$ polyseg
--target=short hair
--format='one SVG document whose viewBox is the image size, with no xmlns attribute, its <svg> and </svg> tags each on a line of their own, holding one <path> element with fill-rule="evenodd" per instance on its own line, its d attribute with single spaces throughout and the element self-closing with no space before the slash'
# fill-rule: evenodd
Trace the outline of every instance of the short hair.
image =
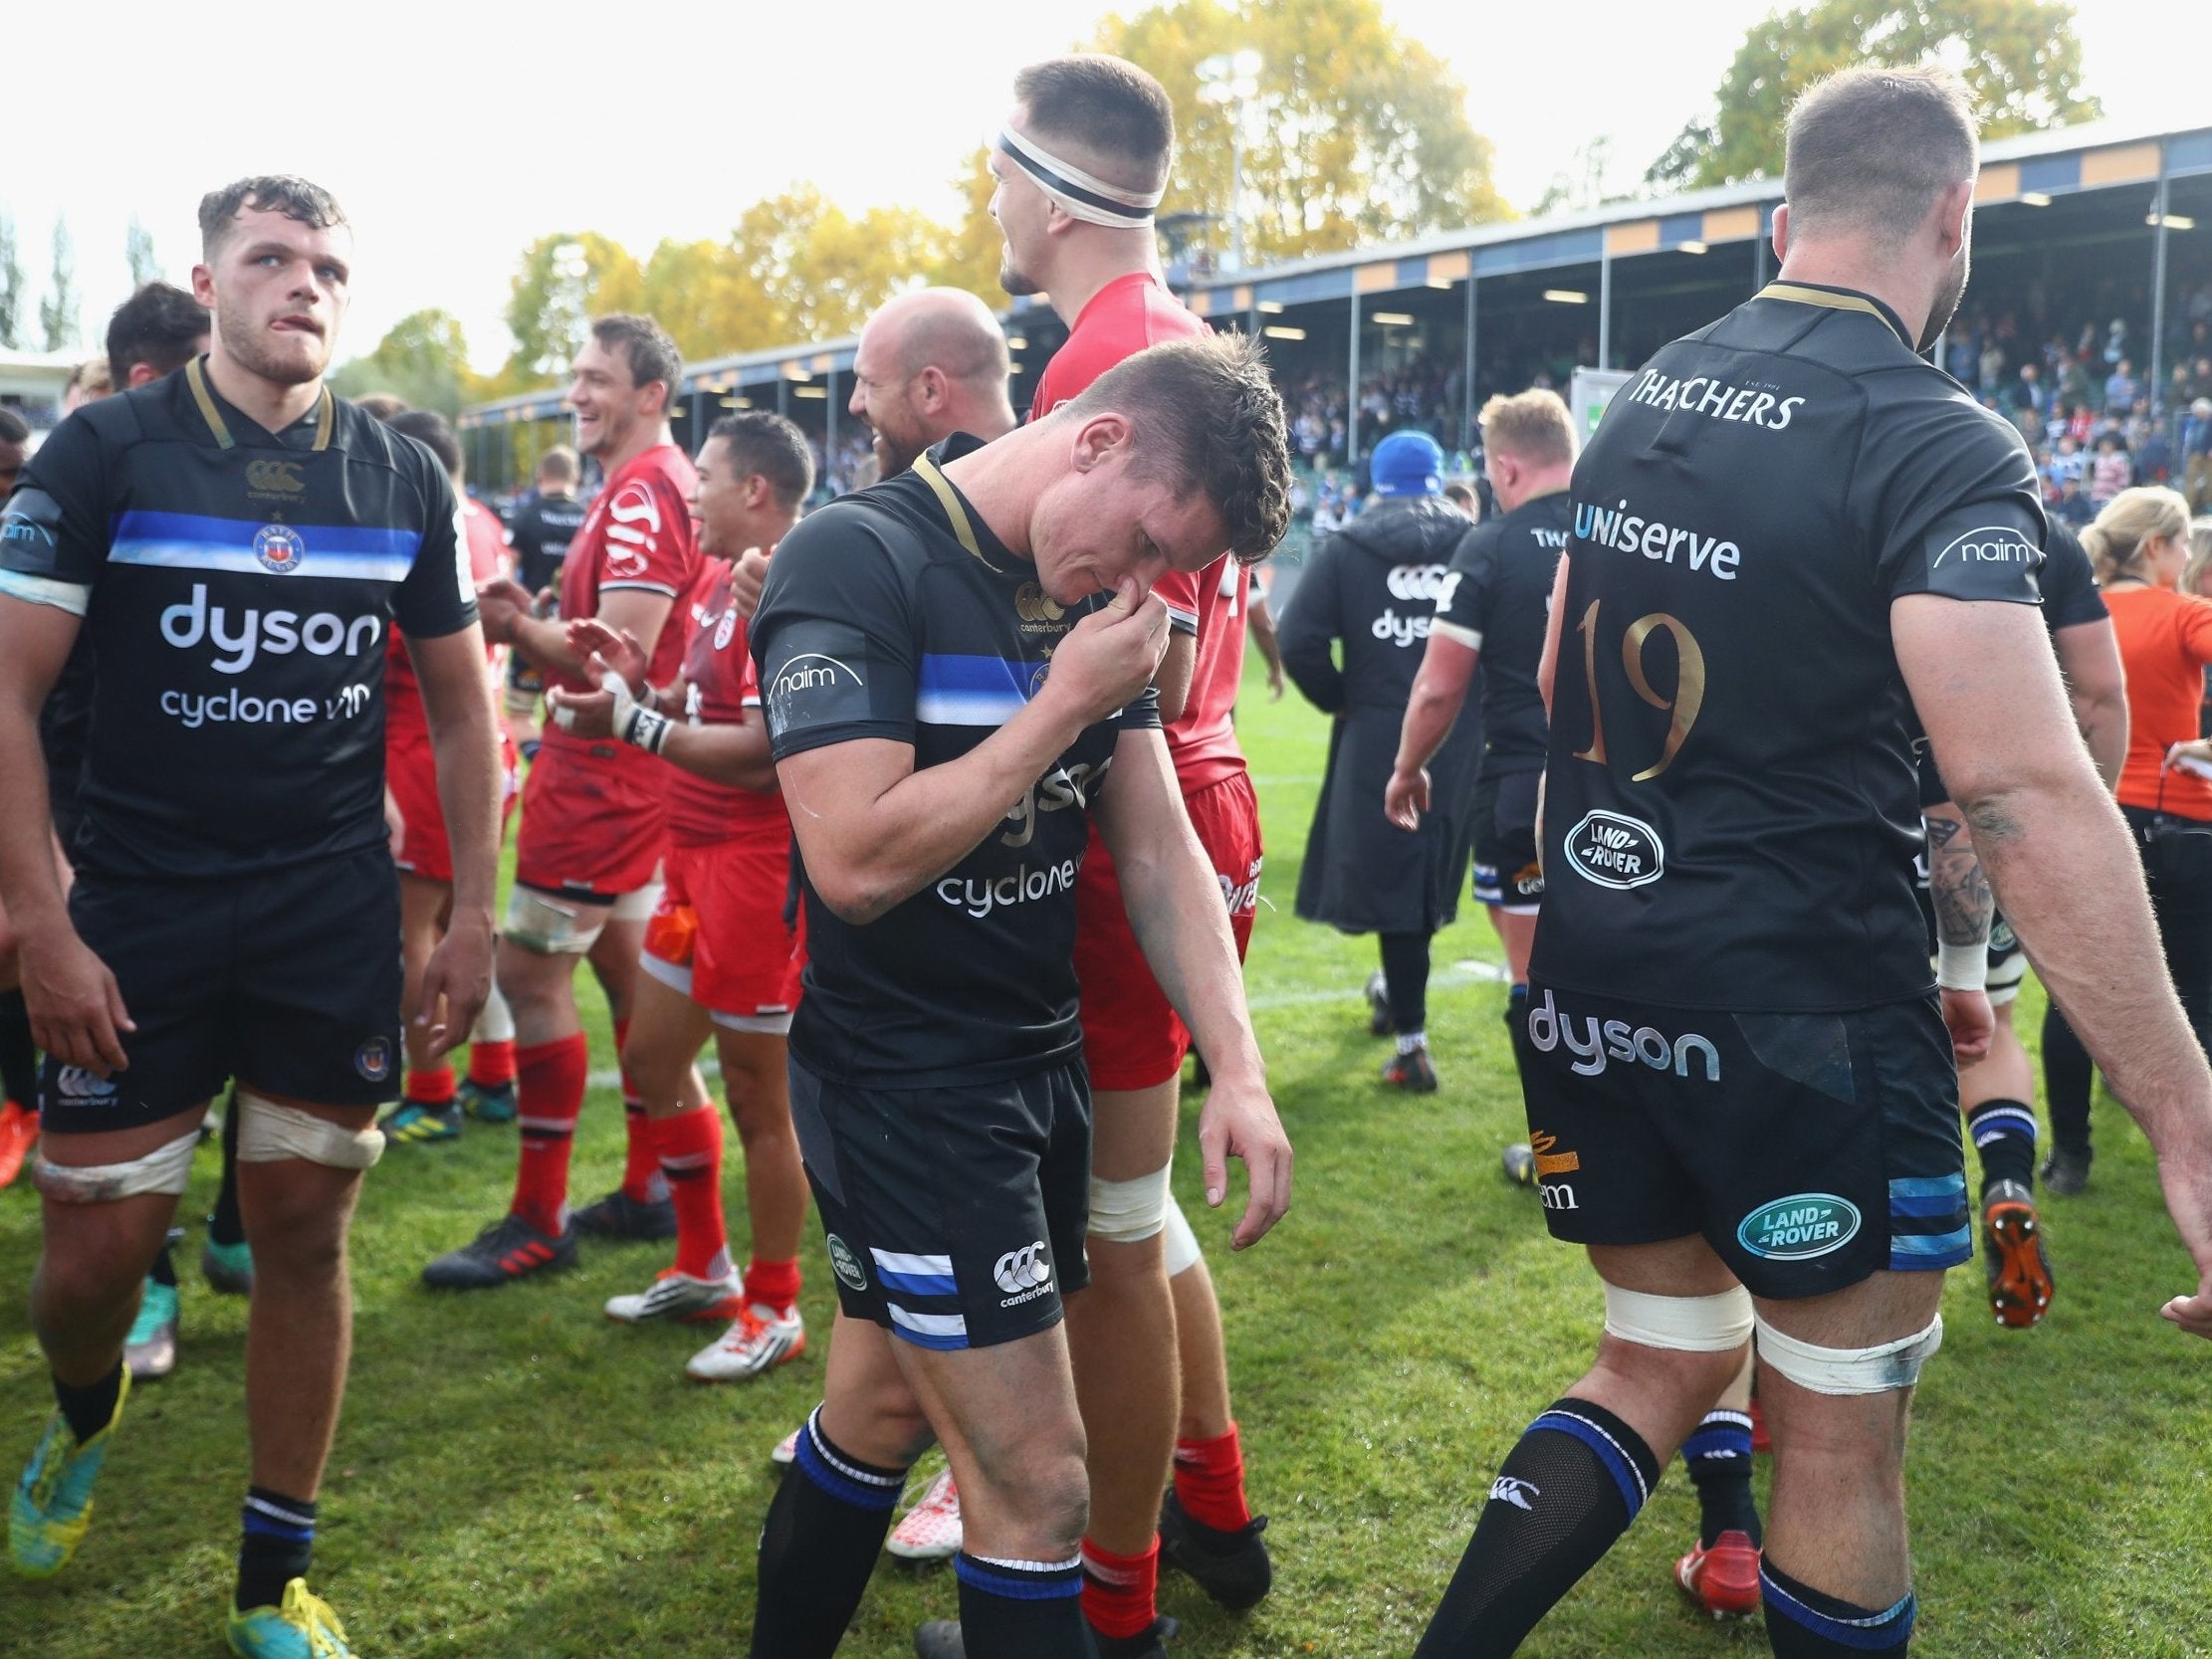
<svg viewBox="0 0 2212 1659">
<path fill-rule="evenodd" d="M 572 484 L 579 477 L 580 469 L 576 452 L 566 445 L 556 445 L 545 453 L 537 462 L 535 476 L 541 480 L 555 480 Z"/>
<path fill-rule="evenodd" d="M 65 384 L 65 392 L 82 392 L 88 401 L 109 395 L 114 387 L 107 357 L 100 356 L 85 358 L 77 364 Z"/>
<path fill-rule="evenodd" d="M 1033 134 L 1073 140 L 1094 155 L 1121 162 L 1128 175 L 1111 181 L 1129 188 L 1153 189 L 1165 185 L 1174 154 L 1175 128 L 1172 103 L 1159 81 L 1133 63 L 1102 53 L 1080 53 L 1047 59 L 1019 71 L 1013 84 L 1017 103 L 1024 107 Z"/>
<path fill-rule="evenodd" d="M 238 180 L 203 197 L 197 210 L 204 259 L 212 259 L 221 242 L 231 233 L 242 210 L 277 212 L 313 229 L 349 226 L 343 211 L 329 192 L 307 180 L 291 175 L 258 175 Z"/>
<path fill-rule="evenodd" d="M 1109 410 L 1129 417 L 1136 433 L 1132 467 L 1142 476 L 1164 479 L 1181 499 L 1201 491 L 1222 518 L 1230 551 L 1240 563 L 1257 562 L 1277 546 L 1289 524 L 1289 459 L 1285 414 L 1262 351 L 1250 336 L 1232 332 L 1167 342 L 1125 358 L 1055 413 L 1081 419 Z"/>
<path fill-rule="evenodd" d="M 1486 449 L 1501 452 L 1533 466 L 1572 465 L 1578 452 L 1577 439 L 1568 407 L 1556 392 L 1539 386 L 1516 394 L 1492 396 L 1481 409 L 1479 419 Z"/>
<path fill-rule="evenodd" d="M 722 417 L 709 428 L 707 441 L 723 440 L 729 448 L 734 473 L 740 480 L 759 475 L 767 480 L 778 506 L 785 512 L 795 512 L 811 493 L 815 477 L 812 456 L 804 433 L 789 419 L 770 412 L 748 411 Z"/>
<path fill-rule="evenodd" d="M 1784 191 L 1793 228 L 1815 233 L 1845 227 L 1873 233 L 1893 246 L 1919 225 L 1944 191 L 1976 177 L 1979 134 L 1969 93 L 1960 79 L 1939 67 L 1889 68 L 1862 66 L 1838 72 L 1813 86 L 1793 105 L 1787 127 Z"/>
<path fill-rule="evenodd" d="M 153 369 L 157 377 L 170 374 L 197 355 L 210 330 L 209 313 L 188 292 L 157 279 L 142 286 L 113 311 L 105 338 L 111 384 L 126 387 L 131 369 L 142 363 Z"/>
<path fill-rule="evenodd" d="M 2101 583 L 2133 573 L 2145 543 L 2153 539 L 2190 536 L 2190 511 L 2187 500 L 2179 492 L 2160 486 L 2126 488 L 2113 497 L 2081 533 L 2082 545 L 2091 556 Z"/>
<path fill-rule="evenodd" d="M 1464 482 L 1452 481 L 1444 485 L 1441 495 L 1459 508 L 1471 518 L 1477 517 L 1479 512 L 1478 499 L 1474 490 Z"/>
<path fill-rule="evenodd" d="M 369 392 L 352 400 L 358 407 L 379 421 L 388 423 L 396 417 L 409 411 L 411 406 L 396 394 L 388 392 Z"/>
<path fill-rule="evenodd" d="M 978 300 L 971 305 L 939 305 L 918 309 L 905 323 L 901 339 L 903 371 L 910 377 L 928 367 L 937 367 L 951 380 L 966 383 L 990 382 L 1002 383 L 1010 376 L 1010 355 L 1002 326 Z"/>
<path fill-rule="evenodd" d="M 635 313 L 611 313 L 592 319 L 590 326 L 594 340 L 610 350 L 620 349 L 632 378 L 633 387 L 641 388 L 655 381 L 664 383 L 671 404 L 678 393 L 682 372 L 681 352 L 667 331 L 652 317 Z"/>
<path fill-rule="evenodd" d="M 0 443 L 19 444 L 27 443 L 31 434 L 31 429 L 26 420 L 14 409 L 5 405 L 0 405 Z"/>
<path fill-rule="evenodd" d="M 463 465 L 462 451 L 452 426 L 442 414 L 431 410 L 407 410 L 390 417 L 385 423 L 392 431 L 416 440 L 430 450 L 450 477 L 460 477 Z"/>
</svg>

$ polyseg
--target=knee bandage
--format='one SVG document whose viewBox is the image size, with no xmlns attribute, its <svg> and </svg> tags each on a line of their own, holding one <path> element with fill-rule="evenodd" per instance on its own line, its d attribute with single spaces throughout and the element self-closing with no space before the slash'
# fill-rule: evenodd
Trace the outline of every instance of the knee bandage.
<svg viewBox="0 0 2212 1659">
<path fill-rule="evenodd" d="M 1883 1345 L 1861 1348 L 1829 1348 L 1806 1343 L 1782 1333 L 1762 1318 L 1757 1323 L 1759 1359 L 1791 1381 L 1811 1391 L 1838 1396 L 1866 1395 L 1913 1387 L 1926 1360 L 1941 1347 L 1942 1322 L 1939 1314 L 1923 1331 Z"/>
<path fill-rule="evenodd" d="M 663 893 L 664 883 L 657 878 L 644 887 L 619 897 L 614 902 L 608 916 L 611 921 L 640 923 L 649 921 L 656 911 Z"/>
<path fill-rule="evenodd" d="M 43 1195 L 60 1203 L 102 1203 L 141 1194 L 182 1195 L 188 1186 L 192 1159 L 200 1138 L 196 1123 L 191 1132 L 136 1159 L 113 1164 L 81 1166 L 55 1164 L 40 1153 L 34 1164 L 34 1183 Z"/>
<path fill-rule="evenodd" d="M 1168 1165 L 1152 1173 L 1125 1181 L 1105 1181 L 1093 1176 L 1089 1184 L 1089 1237 L 1116 1243 L 1137 1243 L 1161 1234 L 1170 1200 Z"/>
<path fill-rule="evenodd" d="M 1171 1195 L 1168 1200 L 1165 1222 L 1164 1258 L 1166 1274 L 1172 1280 L 1199 1263 L 1203 1259 L 1200 1244 L 1178 1201 Z"/>
<path fill-rule="evenodd" d="M 1607 1283 L 1605 1332 L 1622 1341 L 1657 1348 L 1695 1352 L 1724 1352 L 1740 1347 L 1753 1335 L 1754 1315 L 1750 1294 L 1740 1286 L 1719 1294 L 1700 1297 L 1663 1296 L 1631 1291 Z"/>
<path fill-rule="evenodd" d="M 518 885 L 511 897 L 502 936 L 538 954 L 584 954 L 592 947 L 610 916 L 605 905 L 561 901 Z"/>
<path fill-rule="evenodd" d="M 473 1041 L 492 1043 L 514 1041 L 515 1027 L 511 1008 L 495 981 L 490 987 L 486 1001 L 471 1035 Z"/>
<path fill-rule="evenodd" d="M 364 1170 L 379 1161 L 386 1139 L 374 1126 L 353 1132 L 316 1114 L 279 1104 L 241 1089 L 234 1109 L 241 1114 L 237 1158 L 242 1163 L 271 1162 L 297 1158 L 340 1169 Z"/>
</svg>

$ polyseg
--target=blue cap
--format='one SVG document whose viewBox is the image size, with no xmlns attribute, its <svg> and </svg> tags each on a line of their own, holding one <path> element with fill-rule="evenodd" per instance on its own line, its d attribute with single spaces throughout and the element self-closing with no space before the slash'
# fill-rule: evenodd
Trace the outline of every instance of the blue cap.
<svg viewBox="0 0 2212 1659">
<path fill-rule="evenodd" d="M 1442 487 L 1443 456 L 1438 444 L 1425 433 L 1406 431 L 1391 434 L 1380 441 L 1372 453 L 1370 466 L 1373 494 L 1387 498 L 1439 495 Z"/>
</svg>

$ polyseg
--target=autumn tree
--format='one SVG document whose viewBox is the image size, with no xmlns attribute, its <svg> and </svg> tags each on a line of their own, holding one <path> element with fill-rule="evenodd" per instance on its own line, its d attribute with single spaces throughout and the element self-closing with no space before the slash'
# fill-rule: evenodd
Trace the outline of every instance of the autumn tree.
<svg viewBox="0 0 2212 1659">
<path fill-rule="evenodd" d="M 412 406 L 454 416 L 478 391 L 468 366 L 465 336 L 459 320 L 443 310 L 429 309 L 413 312 L 395 322 L 369 354 L 347 361 L 332 376 L 333 389 L 341 396 L 355 397 L 371 392 L 391 392 Z"/>
<path fill-rule="evenodd" d="M 65 218 L 57 217 L 52 238 L 52 264 L 47 293 L 40 303 L 40 318 L 45 350 L 52 353 L 78 344 L 80 304 L 75 285 L 73 241 Z"/>
<path fill-rule="evenodd" d="M 23 310 L 25 298 L 25 279 L 18 248 L 15 223 L 12 213 L 0 208 L 0 347 L 16 349 L 22 342 Z"/>
<path fill-rule="evenodd" d="M 1688 123 L 1645 176 L 1655 188 L 1688 189 L 1781 175 L 1786 112 L 1799 95 L 1829 73 L 1857 64 L 1903 66 L 1935 61 L 1959 74 L 1974 97 L 1984 138 L 2002 137 L 2096 118 L 2101 112 L 2099 101 L 2083 93 L 2082 55 L 2073 6 L 2062 0 L 1819 0 L 1806 8 L 1773 14 L 1750 30 L 1715 95 L 1715 108 Z"/>
<path fill-rule="evenodd" d="M 810 184 L 798 184 L 779 196 L 761 201 L 746 210 L 733 234 L 733 246 L 744 277 L 774 309 L 770 336 L 725 349 L 741 349 L 803 340 L 825 340 L 854 334 L 882 302 L 929 276 L 944 254 L 949 231 L 919 211 L 904 207 L 877 207 L 854 219 Z"/>
<path fill-rule="evenodd" d="M 643 274 L 635 259 L 619 244 L 597 232 L 559 233 L 540 238 L 524 254 L 505 315 L 517 346 L 492 387 L 494 395 L 550 384 L 562 378 L 585 341 L 589 316 L 610 311 L 630 311 L 640 309 L 644 294 Z"/>
<path fill-rule="evenodd" d="M 125 255 L 134 292 L 161 277 L 162 269 L 155 252 L 151 235 L 135 212 L 130 219 L 125 238 Z"/>
</svg>

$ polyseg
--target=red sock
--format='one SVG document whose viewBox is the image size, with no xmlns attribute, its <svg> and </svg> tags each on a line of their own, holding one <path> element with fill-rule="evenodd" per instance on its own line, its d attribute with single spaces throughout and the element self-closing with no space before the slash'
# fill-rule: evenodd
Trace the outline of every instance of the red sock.
<svg viewBox="0 0 2212 1659">
<path fill-rule="evenodd" d="M 433 1107 L 448 1107 L 455 1099 L 457 1088 L 455 1075 L 450 1065 L 440 1065 L 434 1069 L 421 1071 L 408 1070 L 404 1077 L 403 1094 L 407 1101 Z"/>
<path fill-rule="evenodd" d="M 632 1082 L 624 1056 L 620 1062 L 620 1080 L 625 1112 L 626 1157 L 621 1189 L 625 1196 L 639 1203 L 663 1201 L 671 1195 L 655 1150 L 656 1141 L 640 1096 Z M 619 1055 L 626 1049 L 628 1020 L 615 1020 L 613 1027 Z"/>
<path fill-rule="evenodd" d="M 581 1032 L 550 1043 L 518 1049 L 518 1112 L 521 1145 L 513 1211 L 550 1234 L 558 1232 L 565 1217 L 570 1153 L 575 1123 L 579 1115 L 588 1075 L 588 1044 Z"/>
<path fill-rule="evenodd" d="M 485 1088 L 498 1088 L 515 1082 L 517 1077 L 517 1060 L 516 1045 L 512 1040 L 496 1041 L 480 1041 L 471 1043 L 468 1071 L 470 1082 Z"/>
<path fill-rule="evenodd" d="M 1107 1551 L 1086 1537 L 1081 1548 L 1083 1570 L 1081 1605 L 1086 1620 L 1101 1636 L 1129 1639 L 1148 1632 L 1157 1617 L 1158 1537 L 1141 1555 L 1123 1555 Z"/>
<path fill-rule="evenodd" d="M 1222 1532 L 1237 1531 L 1250 1524 L 1251 1515 L 1245 1495 L 1237 1426 L 1232 1420 L 1226 1433 L 1213 1440 L 1178 1440 L 1174 1461 L 1174 1486 L 1185 1513 L 1202 1525 Z"/>
<path fill-rule="evenodd" d="M 749 1304 L 764 1305 L 779 1311 L 792 1306 L 797 1300 L 801 1279 L 799 1262 L 795 1258 L 782 1261 L 766 1261 L 754 1255 L 745 1274 L 745 1296 Z"/>
<path fill-rule="evenodd" d="M 676 1270 L 697 1279 L 724 1277 L 731 1271 L 721 1193 L 723 1136 L 719 1111 L 711 1104 L 673 1117 L 648 1121 L 659 1168 L 667 1180 L 677 1220 Z"/>
</svg>

